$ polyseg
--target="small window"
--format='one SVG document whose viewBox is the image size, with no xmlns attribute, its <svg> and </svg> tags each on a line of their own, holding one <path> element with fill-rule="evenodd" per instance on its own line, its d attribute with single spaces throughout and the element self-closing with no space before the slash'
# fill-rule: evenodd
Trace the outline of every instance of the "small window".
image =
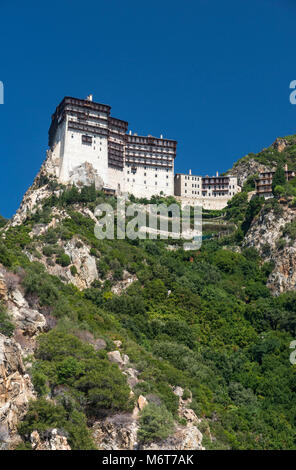
<svg viewBox="0 0 296 470">
<path fill-rule="evenodd" d="M 92 136 L 84 135 L 82 135 L 82 144 L 87 145 L 92 145 Z"/>
</svg>

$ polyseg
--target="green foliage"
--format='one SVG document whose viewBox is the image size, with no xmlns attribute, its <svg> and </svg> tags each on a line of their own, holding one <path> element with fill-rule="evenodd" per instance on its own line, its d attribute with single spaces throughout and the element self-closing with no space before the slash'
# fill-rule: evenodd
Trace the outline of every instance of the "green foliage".
<svg viewBox="0 0 296 470">
<path fill-rule="evenodd" d="M 260 197 L 255 197 L 251 199 L 249 203 L 245 214 L 245 218 L 241 226 L 244 233 L 245 235 L 248 230 L 255 216 L 259 213 L 262 206 L 264 202 L 264 198 Z"/>
<path fill-rule="evenodd" d="M 4 217 L 0 215 L 0 228 L 4 227 L 8 221 L 8 220 L 4 218 Z"/>
<path fill-rule="evenodd" d="M 77 274 L 77 269 L 75 265 L 72 265 L 70 268 L 70 269 L 72 276 L 76 276 Z"/>
<path fill-rule="evenodd" d="M 12 336 L 14 330 L 14 326 L 9 317 L 4 307 L 0 302 L 0 333 L 4 335 L 9 337 Z"/>
<path fill-rule="evenodd" d="M 296 334 L 296 300 L 294 292 L 273 297 L 265 284 L 273 268 L 272 262 L 264 263 L 253 248 L 237 250 L 236 246 L 260 210 L 263 215 L 271 210 L 282 215 L 282 205 L 274 198 L 261 205 L 259 198 L 247 200 L 247 189 L 250 181 L 243 192 L 232 199 L 225 210 L 226 219 L 238 228 L 235 236 L 204 241 L 200 250 L 191 252 L 181 250 L 169 251 L 165 241 L 97 240 L 94 234 L 94 221 L 79 212 L 78 200 L 83 192 L 65 188 L 66 194 L 58 201 L 53 198 L 44 204 L 46 210 L 56 203 L 70 215 L 37 239 L 44 244 L 43 253 L 53 261 L 64 253 L 59 241 L 74 238 L 77 248 L 86 242 L 97 262 L 100 279 L 84 292 L 48 274 L 41 264 L 28 262 L 22 253 L 23 248 L 29 251 L 34 249 L 34 240 L 27 236 L 34 223 L 32 218 L 23 226 L 10 232 L 8 238 L 0 241 L 0 261 L 16 270 L 22 265 L 21 277 L 27 300 L 32 308 L 37 308 L 48 317 L 52 330 L 40 336 L 31 372 L 38 399 L 23 420 L 21 432 L 26 441 L 32 429 L 39 429 L 41 433 L 53 427 L 63 430 L 73 448 L 92 448 L 85 422 L 115 413 L 130 411 L 132 407 L 125 375 L 107 359 L 107 352 L 114 349 L 113 339 L 122 340 L 122 352 L 130 357 L 130 365 L 139 371 L 138 382 L 134 389 L 135 395 L 144 394 L 149 402 L 141 417 L 140 440 L 147 441 L 166 438 L 172 431 L 172 419 L 178 420 L 178 399 L 173 392 L 175 385 L 184 388 L 184 397 L 192 397 L 191 406 L 216 440 L 205 440 L 207 448 L 230 449 L 295 449 L 296 418 L 295 371 L 289 360 L 289 344 Z M 138 279 L 119 295 L 113 294 L 113 285 L 122 278 L 123 269 L 134 275 Z M 89 208 L 105 197 L 97 192 L 83 197 Z M 100 337 L 107 342 L 107 349 L 96 351 L 94 345 Z M 293 225 L 287 225 L 283 231 L 287 240 L 294 238 Z M 208 213 L 208 217 L 220 217 L 222 214 Z M 270 254 L 270 247 L 266 246 L 265 255 Z M 70 266 L 71 273 L 75 275 L 74 265 Z M 277 248 L 282 250 L 283 244 L 278 242 Z M 43 399 L 49 395 L 53 401 Z M 117 202 L 110 198 L 111 205 Z"/>
<path fill-rule="evenodd" d="M 152 403 L 146 406 L 143 410 L 140 417 L 140 427 L 138 433 L 138 437 L 141 442 L 150 442 L 154 440 L 162 440 L 168 437 L 173 431 L 173 420 L 172 416 L 162 404 L 162 406 L 158 406 Z"/>
<path fill-rule="evenodd" d="M 85 411 L 89 416 L 99 416 L 104 414 L 108 410 L 125 410 L 130 409 L 131 403 L 129 399 L 129 389 L 126 383 L 126 379 L 115 364 L 111 364 L 108 360 L 105 352 L 95 352 L 92 346 L 84 344 L 75 336 L 54 330 L 49 333 L 40 337 L 38 350 L 36 356 L 39 360 L 34 367 L 33 377 L 40 381 L 40 373 L 47 377 L 48 386 L 52 392 L 61 384 L 67 386 L 68 392 L 73 398 L 79 397 L 79 403 L 82 404 Z M 44 388 L 39 386 L 39 393 L 44 392 Z"/>
<path fill-rule="evenodd" d="M 279 165 L 276 170 L 273 176 L 272 181 L 272 190 L 275 195 L 275 188 L 279 186 L 284 186 L 286 183 L 285 172 L 282 166 L 280 165 Z"/>
<path fill-rule="evenodd" d="M 295 220 L 286 224 L 283 230 L 283 235 L 289 237 L 293 242 L 296 238 L 296 222 Z"/>
<path fill-rule="evenodd" d="M 64 267 L 66 267 L 70 265 L 71 263 L 71 259 L 68 254 L 63 253 L 59 255 L 58 255 L 56 259 L 56 263 Z"/>
<path fill-rule="evenodd" d="M 91 438 L 90 432 L 87 427 L 85 417 L 82 412 L 77 411 L 69 402 L 67 409 L 60 404 L 56 405 L 54 403 L 43 398 L 39 398 L 38 400 L 30 402 L 29 409 L 24 419 L 19 426 L 19 432 L 25 441 L 29 441 L 31 432 L 37 430 L 42 437 L 49 429 L 58 428 L 60 432 L 67 436 L 72 450 L 90 450 L 95 448 Z"/>
</svg>

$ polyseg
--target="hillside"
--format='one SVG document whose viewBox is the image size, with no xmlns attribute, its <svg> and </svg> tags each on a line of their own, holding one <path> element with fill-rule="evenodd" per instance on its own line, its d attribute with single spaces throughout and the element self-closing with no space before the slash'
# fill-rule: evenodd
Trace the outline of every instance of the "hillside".
<svg viewBox="0 0 296 470">
<path fill-rule="evenodd" d="M 290 170 L 296 170 L 296 134 L 282 138 L 277 138 L 272 145 L 256 154 L 250 153 L 237 161 L 230 170 L 227 171 L 226 174 L 231 174 L 238 177 L 239 184 L 243 185 L 249 177 L 253 176 L 260 172 L 271 170 L 279 165 L 283 166 L 287 163 Z"/>
<path fill-rule="evenodd" d="M 26 195 L 17 216 L 1 228 L 0 257 L 0 449 L 295 449 L 296 415 L 295 368 L 289 362 L 290 342 L 295 339 L 296 295 L 294 277 L 295 210 L 289 197 L 266 202 L 255 198 L 248 202 L 248 185 L 231 200 L 223 213 L 205 213 L 204 226 L 213 237 L 203 241 L 200 251 L 184 251 L 176 241 L 156 240 L 98 240 L 94 234 L 95 219 L 94 212 L 96 205 L 104 201 L 116 208 L 116 199 L 96 190 L 94 186 L 66 187 L 58 183 L 45 164 Z M 275 145 L 255 156 L 247 156 L 234 167 L 239 173 L 247 164 L 273 165 L 280 158 L 293 165 L 293 138 L 285 138 L 285 147 Z M 292 262 L 281 272 L 281 261 L 288 259 Z M 254 165 L 244 180 L 254 174 Z"/>
</svg>

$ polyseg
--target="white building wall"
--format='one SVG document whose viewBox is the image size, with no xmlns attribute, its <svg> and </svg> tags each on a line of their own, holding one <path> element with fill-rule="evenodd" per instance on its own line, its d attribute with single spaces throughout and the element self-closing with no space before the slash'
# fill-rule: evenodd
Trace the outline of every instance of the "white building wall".
<svg viewBox="0 0 296 470">
<path fill-rule="evenodd" d="M 106 188 L 114 189 L 118 194 L 122 194 L 126 192 L 125 175 L 125 173 L 124 168 L 122 171 L 118 169 L 110 167 L 108 169 L 108 177 L 107 182 L 105 185 Z"/>
<path fill-rule="evenodd" d="M 194 198 L 196 197 L 175 196 L 177 201 L 180 201 L 182 207 L 190 205 L 193 206 L 199 206 L 205 208 L 203 209 L 212 210 L 221 210 L 227 206 L 227 203 L 230 198 L 228 196 L 214 197 L 200 197 Z"/>
<path fill-rule="evenodd" d="M 61 162 L 60 173 L 59 177 L 61 181 L 66 183 L 70 180 L 71 174 L 75 168 L 86 162 L 91 163 L 103 180 L 106 185 L 108 181 L 108 140 L 106 136 L 98 136 L 92 137 L 92 144 L 88 144 L 82 143 L 82 135 L 88 135 L 87 132 L 80 131 L 72 129 L 68 129 L 68 116 L 62 126 L 58 128 L 57 137 L 57 143 L 53 153 L 60 153 Z M 107 127 L 107 120 L 106 122 L 106 129 Z"/>
<path fill-rule="evenodd" d="M 144 197 L 149 198 L 154 195 L 158 195 L 162 192 L 165 196 L 174 195 L 174 173 L 173 169 L 160 168 L 144 166 L 136 166 L 137 170 L 135 174 L 132 173 L 132 165 L 125 166 L 125 188 L 126 192 L 132 194 L 136 197 L 140 198 Z"/>
</svg>

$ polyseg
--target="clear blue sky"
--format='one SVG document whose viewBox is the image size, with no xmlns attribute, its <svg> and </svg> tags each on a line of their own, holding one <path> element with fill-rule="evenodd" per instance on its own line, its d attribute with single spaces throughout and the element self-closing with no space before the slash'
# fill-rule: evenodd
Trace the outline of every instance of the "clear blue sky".
<svg viewBox="0 0 296 470">
<path fill-rule="evenodd" d="M 178 140 L 178 155 L 176 161 L 176 171 L 186 172 L 189 168 L 200 174 L 213 174 L 216 170 L 225 171 L 239 158 L 251 151 L 256 152 L 269 145 L 276 137 L 296 133 L 296 107 L 289 103 L 289 83 L 296 78 L 295 46 L 296 42 L 296 2 L 292 0 L 152 0 L 146 1 L 124 0 L 56 0 L 46 1 L 0 0 L 1 25 L 0 30 L 0 79 L 5 85 L 5 104 L 0 106 L 0 130 L 1 182 L 0 213 L 8 218 L 15 212 L 25 191 L 32 182 L 45 156 L 50 115 L 65 94 L 83 98 L 92 92 L 96 101 L 112 105 L 113 116 L 129 121 L 131 130 L 145 134 L 164 135 Z"/>
</svg>

